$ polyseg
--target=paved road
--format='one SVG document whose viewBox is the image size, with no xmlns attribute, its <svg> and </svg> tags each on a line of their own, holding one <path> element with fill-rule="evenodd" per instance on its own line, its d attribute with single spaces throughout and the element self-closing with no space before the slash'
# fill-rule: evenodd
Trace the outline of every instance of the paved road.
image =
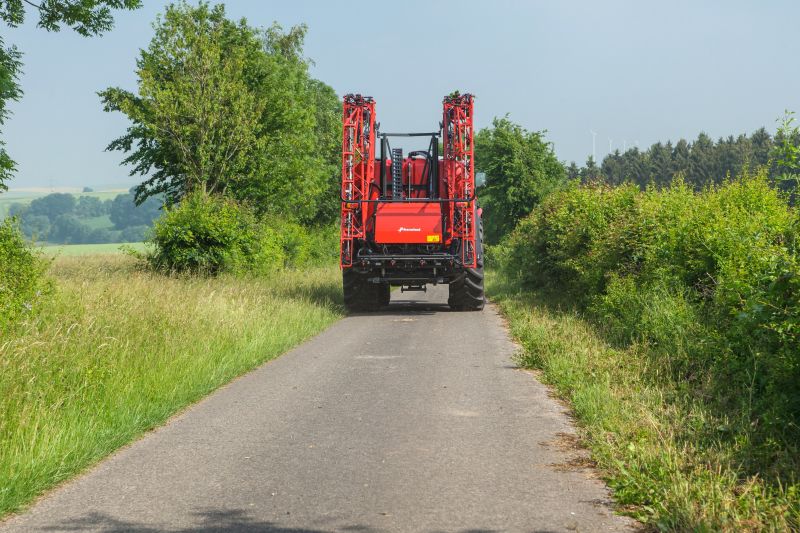
<svg viewBox="0 0 800 533">
<path fill-rule="evenodd" d="M 610 512 L 607 489 L 590 472 L 575 467 L 577 451 L 569 449 L 571 429 L 567 416 L 542 385 L 512 363 L 514 348 L 492 306 L 481 313 L 452 313 L 446 308 L 446 286 L 420 293 L 393 294 L 393 304 L 381 313 L 348 317 L 309 342 L 223 388 L 156 431 L 40 501 L 29 512 L 0 525 L 0 531 L 220 532 L 527 531 L 628 531 L 632 523 Z"/>
</svg>

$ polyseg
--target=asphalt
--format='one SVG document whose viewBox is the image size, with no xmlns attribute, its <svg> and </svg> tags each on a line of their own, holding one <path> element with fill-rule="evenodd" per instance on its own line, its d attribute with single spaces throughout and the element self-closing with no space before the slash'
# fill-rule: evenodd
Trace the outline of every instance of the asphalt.
<svg viewBox="0 0 800 533">
<path fill-rule="evenodd" d="M 631 531 L 634 522 L 613 513 L 607 488 L 587 465 L 585 453 L 574 446 L 574 429 L 565 410 L 530 373 L 517 368 L 512 357 L 516 349 L 492 305 L 481 312 L 450 312 L 446 305 L 447 287 L 436 287 L 424 293 L 393 293 L 391 306 L 378 313 L 349 316 L 310 341 L 224 387 L 75 480 L 56 489 L 24 513 L 0 524 L 0 531 L 202 532 L 356 532 Z"/>
</svg>

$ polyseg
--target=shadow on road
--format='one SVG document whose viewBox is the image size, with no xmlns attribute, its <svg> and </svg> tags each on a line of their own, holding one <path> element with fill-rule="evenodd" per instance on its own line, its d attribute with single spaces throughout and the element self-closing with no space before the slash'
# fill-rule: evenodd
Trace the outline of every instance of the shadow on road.
<svg viewBox="0 0 800 533">
<path fill-rule="evenodd" d="M 375 311 L 350 313 L 348 316 L 383 316 L 406 315 L 431 315 L 439 313 L 445 313 L 458 312 L 453 310 L 445 303 L 440 303 L 421 300 L 404 300 L 400 301 L 393 301 L 387 306 Z"/>
<path fill-rule="evenodd" d="M 121 520 L 103 513 L 90 513 L 80 518 L 48 526 L 41 529 L 48 531 L 96 531 L 106 533 L 120 533 L 124 532 L 139 533 L 193 533 L 197 532 L 242 533 L 326 533 L 334 530 L 283 526 L 273 522 L 258 520 L 249 516 L 246 510 L 205 510 L 194 513 L 195 518 L 199 519 L 197 525 L 174 528 L 163 528 L 142 524 L 128 520 Z M 355 525 L 336 529 L 357 532 L 369 533 L 376 530 L 368 527 Z"/>
<path fill-rule="evenodd" d="M 80 518 L 44 527 L 43 531 L 96 531 L 106 533 L 197 533 L 202 532 L 235 533 L 328 533 L 336 531 L 359 533 L 376 533 L 383 530 L 364 525 L 334 526 L 324 529 L 285 526 L 269 521 L 258 520 L 249 516 L 248 511 L 235 509 L 233 510 L 203 510 L 193 514 L 199 521 L 197 525 L 174 528 L 161 528 L 142 524 L 128 520 L 121 520 L 103 513 L 90 513 Z M 495 533 L 499 530 L 479 528 L 461 529 L 456 533 Z M 438 533 L 441 529 L 430 529 L 431 533 Z"/>
</svg>

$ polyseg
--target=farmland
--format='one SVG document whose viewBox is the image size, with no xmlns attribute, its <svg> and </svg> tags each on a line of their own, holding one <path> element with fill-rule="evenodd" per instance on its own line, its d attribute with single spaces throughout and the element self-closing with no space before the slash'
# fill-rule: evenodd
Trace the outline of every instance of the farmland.
<svg viewBox="0 0 800 533">
<path fill-rule="evenodd" d="M 125 249 L 129 249 L 137 251 L 144 251 L 147 249 L 145 243 L 104 243 L 102 244 L 55 245 L 50 245 L 42 246 L 41 249 L 44 253 L 50 256 L 82 256 L 102 254 L 118 254 L 123 253 Z"/>
</svg>

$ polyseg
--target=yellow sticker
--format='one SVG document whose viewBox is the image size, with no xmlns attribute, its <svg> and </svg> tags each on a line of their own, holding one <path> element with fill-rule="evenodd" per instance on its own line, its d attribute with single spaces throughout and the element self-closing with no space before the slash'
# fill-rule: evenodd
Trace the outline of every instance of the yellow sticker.
<svg viewBox="0 0 800 533">
<path fill-rule="evenodd" d="M 430 243 L 436 243 L 440 242 L 440 236 L 438 235 L 427 235 L 427 242 Z"/>
</svg>

